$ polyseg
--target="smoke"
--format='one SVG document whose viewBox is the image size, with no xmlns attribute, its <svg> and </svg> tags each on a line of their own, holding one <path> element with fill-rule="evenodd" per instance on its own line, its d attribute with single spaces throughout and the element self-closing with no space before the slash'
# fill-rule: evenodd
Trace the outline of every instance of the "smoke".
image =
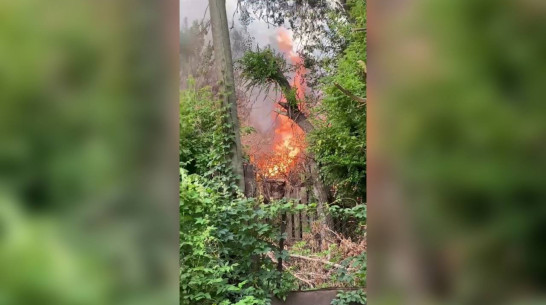
<svg viewBox="0 0 546 305">
<path fill-rule="evenodd" d="M 287 118 L 275 112 L 277 102 L 282 99 L 282 95 L 276 89 L 266 92 L 257 88 L 250 90 L 242 87 L 242 81 L 238 79 L 238 85 L 242 91 L 246 91 L 243 102 L 239 100 L 241 120 L 241 125 L 252 127 L 256 130 L 256 133 L 244 136 L 242 140 L 244 145 L 250 148 L 250 154 L 260 155 L 269 154 L 273 151 L 288 150 L 287 154 L 297 155 L 294 151 L 292 140 L 287 139 L 295 133 L 299 135 L 302 131 Z M 256 19 L 247 26 L 242 25 L 239 20 L 239 16 L 236 12 L 237 0 L 226 0 L 226 6 L 229 24 L 232 28 L 231 39 L 232 46 L 238 46 L 245 45 L 246 40 L 251 41 L 251 48 L 264 48 L 268 47 L 284 54 L 289 64 L 301 65 L 302 61 L 301 57 L 297 54 L 292 32 L 282 27 L 276 27 Z M 180 0 L 180 20 L 187 20 L 188 25 L 195 21 L 208 20 L 208 2 L 200 0 Z M 302 66 L 296 72 L 288 76 L 293 79 L 293 84 L 297 89 L 298 98 L 303 99 L 305 88 L 304 76 L 306 71 Z M 239 50 L 233 54 L 235 60 L 243 54 Z"/>
</svg>

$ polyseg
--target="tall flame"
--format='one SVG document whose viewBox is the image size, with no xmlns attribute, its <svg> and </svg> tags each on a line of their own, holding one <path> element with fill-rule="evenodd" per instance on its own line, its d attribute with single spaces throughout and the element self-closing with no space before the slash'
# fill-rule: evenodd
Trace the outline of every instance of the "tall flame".
<svg viewBox="0 0 546 305">
<path fill-rule="evenodd" d="M 266 177 L 275 178 L 286 176 L 293 170 L 297 163 L 304 148 L 304 133 L 299 126 L 298 126 L 287 117 L 273 113 L 277 120 L 274 132 L 274 138 L 273 153 L 266 158 L 262 158 L 257 162 L 258 167 Z M 294 47 L 291 32 L 283 28 L 280 28 L 277 36 L 278 48 L 282 51 L 292 64 L 297 66 L 296 72 L 293 82 L 293 86 L 296 90 L 297 97 L 301 100 L 304 98 L 305 86 L 304 76 L 306 71 L 302 64 L 303 62 L 302 58 L 294 51 Z M 277 110 L 284 110 L 277 104 Z M 283 95 L 281 101 L 286 101 Z"/>
</svg>

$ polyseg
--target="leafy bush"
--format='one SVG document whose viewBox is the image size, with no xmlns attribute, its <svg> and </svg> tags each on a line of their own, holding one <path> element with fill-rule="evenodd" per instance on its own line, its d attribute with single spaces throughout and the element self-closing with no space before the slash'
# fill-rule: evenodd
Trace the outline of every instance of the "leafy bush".
<svg viewBox="0 0 546 305">
<path fill-rule="evenodd" d="M 351 236 L 355 236 L 359 239 L 362 238 L 365 232 L 365 228 L 367 217 L 367 206 L 364 204 L 358 204 L 352 207 L 341 207 L 335 202 L 329 206 L 329 211 L 331 215 L 340 221 L 342 221 L 345 226 L 351 226 L 352 232 Z"/>
<path fill-rule="evenodd" d="M 288 274 L 282 274 L 277 271 L 275 262 L 268 257 L 269 252 L 286 258 L 287 252 L 277 253 L 276 246 L 281 236 L 278 227 L 273 222 L 285 208 L 287 204 L 283 202 L 266 205 L 254 199 L 247 199 L 234 192 L 233 175 L 229 165 L 229 145 L 232 140 L 224 123 L 223 118 L 226 113 L 213 97 L 210 88 L 197 90 L 190 80 L 189 89 L 181 93 L 180 142 L 180 304 L 238 304 L 268 304 L 271 294 L 282 296 L 287 291 L 292 288 L 293 280 Z"/>
<path fill-rule="evenodd" d="M 322 89 L 325 95 L 319 107 L 314 110 L 318 119 L 313 122 L 317 128 L 315 132 L 310 135 L 311 148 L 320 165 L 321 173 L 328 184 L 336 186 L 338 199 L 348 197 L 363 200 L 366 196 L 366 109 L 365 105 L 356 101 L 341 91 L 335 84 L 339 85 L 359 97 L 366 98 L 366 85 L 365 72 L 361 63 L 366 62 L 366 32 L 352 31 L 351 28 L 364 28 L 366 24 L 365 12 L 366 8 L 364 0 L 354 0 L 347 3 L 351 8 L 351 14 L 352 19 L 350 23 L 338 25 L 338 32 L 342 35 L 349 35 L 345 38 L 350 42 L 342 55 L 336 58 L 336 65 L 329 75 L 321 80 L 323 85 Z"/>
<path fill-rule="evenodd" d="M 264 205 L 253 199 L 235 198 L 221 185 L 216 185 L 196 175 L 188 175 L 185 170 L 181 170 L 182 180 L 180 187 L 180 292 L 181 304 L 267 304 L 270 294 L 282 294 L 292 288 L 293 280 L 286 274 L 280 274 L 276 269 L 276 264 L 265 254 L 276 251 L 276 243 L 279 238 L 278 226 L 272 225 L 269 219 L 276 218 L 280 210 L 278 204 Z M 286 257 L 288 253 L 276 253 L 280 255 Z"/>
<path fill-rule="evenodd" d="M 366 285 L 367 259 L 366 252 L 362 252 L 361 254 L 356 256 L 350 257 L 344 260 L 340 263 L 344 268 L 337 269 L 335 276 L 336 280 L 341 283 L 347 283 L 354 287 L 363 287 Z"/>
<path fill-rule="evenodd" d="M 333 216 L 345 223 L 354 222 L 357 226 L 355 232 L 357 236 L 363 237 L 367 217 L 365 200 L 366 196 L 366 105 L 342 91 L 340 87 L 360 98 L 366 98 L 366 73 L 365 69 L 366 53 L 366 36 L 365 31 L 356 31 L 352 29 L 366 29 L 366 0 L 351 0 L 346 3 L 350 9 L 350 19 L 348 23 L 339 23 L 332 27 L 348 42 L 346 49 L 336 60 L 336 64 L 328 72 L 328 76 L 321 79 L 325 95 L 320 106 L 315 110 L 318 119 L 313 122 L 317 128 L 309 137 L 311 149 L 314 153 L 320 166 L 321 174 L 327 183 L 334 186 L 336 190 L 336 201 L 330 207 L 330 211 Z M 366 251 L 359 255 L 350 257 L 339 263 L 345 268 L 339 268 L 336 272 L 335 277 L 337 281 L 357 286 L 365 287 L 367 270 L 366 257 Z M 366 304 L 365 291 L 341 292 L 332 304 Z"/>
<path fill-rule="evenodd" d="M 181 92 L 180 101 L 180 165 L 187 170 L 189 174 L 196 174 L 206 177 L 218 176 L 222 174 L 229 174 L 226 170 L 226 164 L 225 160 L 228 153 L 229 145 L 231 139 L 223 123 L 225 112 L 220 103 L 214 99 L 210 86 L 200 89 L 196 88 L 194 80 L 190 79 L 188 83 L 189 88 Z"/>
<path fill-rule="evenodd" d="M 364 291 L 360 290 L 355 290 L 357 291 L 339 291 L 337 295 L 336 299 L 331 302 L 332 305 L 354 305 L 358 304 L 365 305 L 367 304 L 366 294 Z"/>
<path fill-rule="evenodd" d="M 363 237 L 366 221 L 366 205 L 364 201 L 366 197 L 366 106 L 340 90 L 336 84 L 358 97 L 366 98 L 366 75 L 363 63 L 366 61 L 366 38 L 365 31 L 353 31 L 353 29 L 366 28 L 366 5 L 365 0 L 353 0 L 346 2 L 350 8 L 351 19 L 349 23 L 337 24 L 335 30 L 349 42 L 343 54 L 338 57 L 334 69 L 330 71 L 330 75 L 322 79 L 324 96 L 320 106 L 316 110 L 317 116 L 326 119 L 315 120 L 316 131 L 310 135 L 310 147 L 320 165 L 321 173 L 327 183 L 334 186 L 336 190 L 336 201 L 330 207 L 330 211 L 333 216 L 346 224 L 350 222 L 356 223 L 354 234 L 359 237 Z M 339 263 L 345 267 L 336 271 L 336 280 L 358 286 L 365 286 L 367 269 L 366 262 L 366 253 L 364 252 L 357 256 L 350 257 Z M 356 299 L 365 305 L 365 295 L 354 292 L 344 292 L 335 304 L 347 304 Z"/>
<path fill-rule="evenodd" d="M 337 281 L 348 284 L 355 287 L 366 287 L 367 265 L 367 256 L 365 251 L 358 255 L 349 257 L 340 262 L 340 265 L 344 266 L 336 271 L 335 277 Z M 350 208 L 341 208 L 335 204 L 329 207 L 330 213 L 335 217 L 339 218 L 345 222 L 352 221 L 356 222 L 357 226 L 355 229 L 355 235 L 362 237 L 364 237 L 366 220 L 367 220 L 367 206 L 364 204 L 360 204 Z"/>
</svg>

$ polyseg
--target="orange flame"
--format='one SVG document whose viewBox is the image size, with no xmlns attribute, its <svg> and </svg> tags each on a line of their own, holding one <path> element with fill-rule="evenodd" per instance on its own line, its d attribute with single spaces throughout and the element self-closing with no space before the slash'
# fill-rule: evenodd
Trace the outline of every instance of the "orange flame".
<svg viewBox="0 0 546 305">
<path fill-rule="evenodd" d="M 257 163 L 258 167 L 266 177 L 273 178 L 279 178 L 287 175 L 294 169 L 298 162 L 304 146 L 304 131 L 286 116 L 273 113 L 277 118 L 277 122 L 274 134 L 274 138 L 273 153 L 267 157 L 261 158 Z M 299 100 L 304 99 L 305 85 L 304 75 L 306 71 L 302 64 L 303 60 L 294 50 L 293 42 L 291 32 L 283 28 L 280 28 L 277 37 L 278 47 L 292 63 L 297 66 L 296 72 L 293 85 L 296 90 L 296 94 Z M 276 105 L 278 110 L 283 110 L 280 106 Z M 285 101 L 284 97 L 280 101 Z"/>
</svg>

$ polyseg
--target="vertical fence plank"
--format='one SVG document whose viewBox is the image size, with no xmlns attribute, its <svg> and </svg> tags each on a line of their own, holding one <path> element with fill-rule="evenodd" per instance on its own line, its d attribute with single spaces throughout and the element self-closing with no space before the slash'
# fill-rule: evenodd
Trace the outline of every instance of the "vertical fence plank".
<svg viewBox="0 0 546 305">
<path fill-rule="evenodd" d="M 309 227 L 309 224 L 307 212 L 305 210 L 301 212 L 301 236 L 303 239 L 303 233 L 307 231 Z M 301 187 L 299 197 L 301 203 L 305 205 L 309 204 L 308 203 L 308 197 L 307 188 L 305 187 Z"/>
<path fill-rule="evenodd" d="M 302 236 L 301 235 L 300 214 L 300 212 L 296 212 L 296 213 L 294 216 L 294 240 L 300 240 Z"/>
<path fill-rule="evenodd" d="M 286 235 L 286 241 L 289 242 L 293 239 L 293 214 L 289 213 L 291 214 L 287 214 Z"/>
<path fill-rule="evenodd" d="M 286 232 L 286 225 L 287 217 L 286 213 L 283 213 L 281 217 L 281 226 L 280 230 L 281 236 L 279 243 L 279 253 L 281 254 L 284 249 L 285 239 L 282 235 Z M 283 261 L 281 257 L 279 257 L 277 261 L 277 270 L 280 272 L 284 271 L 283 270 Z"/>
<path fill-rule="evenodd" d="M 308 218 L 307 214 L 305 210 L 304 209 L 301 213 L 301 222 L 302 232 L 302 236 L 303 238 L 303 233 L 307 230 L 309 226 L 308 223 Z"/>
</svg>

